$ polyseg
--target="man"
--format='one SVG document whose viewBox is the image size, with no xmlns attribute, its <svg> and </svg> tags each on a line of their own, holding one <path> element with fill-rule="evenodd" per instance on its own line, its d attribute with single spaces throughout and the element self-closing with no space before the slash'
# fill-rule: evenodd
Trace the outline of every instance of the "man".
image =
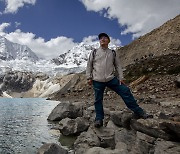
<svg viewBox="0 0 180 154">
<path fill-rule="evenodd" d="M 153 117 L 145 113 L 141 107 L 139 107 L 130 90 L 125 84 L 123 78 L 123 72 L 118 57 L 113 51 L 108 48 L 108 44 L 110 43 L 110 37 L 105 33 L 100 33 L 98 36 L 100 44 L 100 48 L 97 49 L 91 52 L 91 53 L 88 60 L 86 72 L 88 83 L 90 85 L 94 84 L 93 85 L 94 90 L 95 94 L 95 104 L 94 102 L 96 115 L 95 120 L 95 127 L 99 127 L 103 126 L 104 113 L 103 106 L 103 96 L 105 88 L 108 87 L 114 91 L 119 95 L 120 95 L 123 100 L 128 108 L 133 111 L 135 115 L 139 118 L 145 118 L 143 119 Z M 118 78 L 114 75 L 115 69 L 118 73 Z"/>
</svg>

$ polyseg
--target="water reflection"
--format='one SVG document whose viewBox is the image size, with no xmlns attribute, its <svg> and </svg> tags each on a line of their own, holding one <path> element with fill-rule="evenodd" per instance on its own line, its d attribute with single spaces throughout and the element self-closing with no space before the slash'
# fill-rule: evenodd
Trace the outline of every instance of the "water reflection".
<svg viewBox="0 0 180 154">
<path fill-rule="evenodd" d="M 25 154 L 31 154 L 36 153 L 38 147 L 39 148 L 43 143 L 47 143 L 52 142 L 57 143 L 58 141 L 58 136 L 53 135 L 49 133 L 49 131 L 52 126 L 52 124 L 48 123 L 47 118 L 50 113 L 52 110 L 59 102 L 51 101 L 46 101 L 45 99 L 37 98 L 1 98 L 0 101 L 0 153 L 5 154 L 16 154 L 20 153 Z"/>
</svg>

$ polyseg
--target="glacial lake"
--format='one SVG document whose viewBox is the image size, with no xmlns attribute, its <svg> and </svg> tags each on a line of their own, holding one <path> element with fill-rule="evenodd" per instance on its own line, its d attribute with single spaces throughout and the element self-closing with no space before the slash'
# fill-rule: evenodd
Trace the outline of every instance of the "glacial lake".
<svg viewBox="0 0 180 154">
<path fill-rule="evenodd" d="M 50 131 L 54 124 L 47 121 L 47 118 L 51 111 L 60 103 L 56 101 L 48 101 L 42 98 L 0 98 L 0 154 L 34 154 L 36 153 L 38 148 L 42 146 L 45 143 L 58 143 L 59 136 L 54 134 Z"/>
</svg>

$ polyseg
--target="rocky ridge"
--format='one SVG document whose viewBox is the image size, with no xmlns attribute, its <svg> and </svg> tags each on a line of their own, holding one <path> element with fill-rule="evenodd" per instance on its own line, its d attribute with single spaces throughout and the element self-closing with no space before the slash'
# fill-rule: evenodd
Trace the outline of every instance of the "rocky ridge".
<svg viewBox="0 0 180 154">
<path fill-rule="evenodd" d="M 125 66 L 126 66 L 140 60 L 145 59 L 148 57 L 155 57 L 163 55 L 167 55 L 171 53 L 173 54 L 177 54 L 180 53 L 180 46 L 179 42 L 180 38 L 180 15 L 179 15 L 175 17 L 176 18 L 170 20 L 158 28 L 157 28 L 143 36 L 142 36 L 135 40 L 131 43 L 118 50 L 119 56 L 124 67 Z"/>
</svg>

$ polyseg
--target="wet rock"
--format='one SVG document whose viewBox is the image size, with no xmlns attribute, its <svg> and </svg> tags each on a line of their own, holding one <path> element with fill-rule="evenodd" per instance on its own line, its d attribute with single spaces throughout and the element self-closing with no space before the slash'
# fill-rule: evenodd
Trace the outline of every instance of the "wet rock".
<svg viewBox="0 0 180 154">
<path fill-rule="evenodd" d="M 75 119 L 71 119 L 67 118 L 63 119 L 59 122 L 60 127 L 59 128 L 62 134 L 65 135 L 75 135 L 87 130 L 89 126 L 89 124 L 83 117 L 79 117 Z"/>
<path fill-rule="evenodd" d="M 64 103 L 59 103 L 52 111 L 48 117 L 48 120 L 53 121 L 59 121 L 63 119 L 68 117 L 69 118 L 74 119 L 78 117 L 82 117 L 83 113 L 82 106 L 78 104 L 74 104 L 67 102 L 62 102 Z"/>
<path fill-rule="evenodd" d="M 68 151 L 61 146 L 54 143 L 49 143 L 45 144 L 39 148 L 37 154 L 68 154 Z"/>
</svg>

